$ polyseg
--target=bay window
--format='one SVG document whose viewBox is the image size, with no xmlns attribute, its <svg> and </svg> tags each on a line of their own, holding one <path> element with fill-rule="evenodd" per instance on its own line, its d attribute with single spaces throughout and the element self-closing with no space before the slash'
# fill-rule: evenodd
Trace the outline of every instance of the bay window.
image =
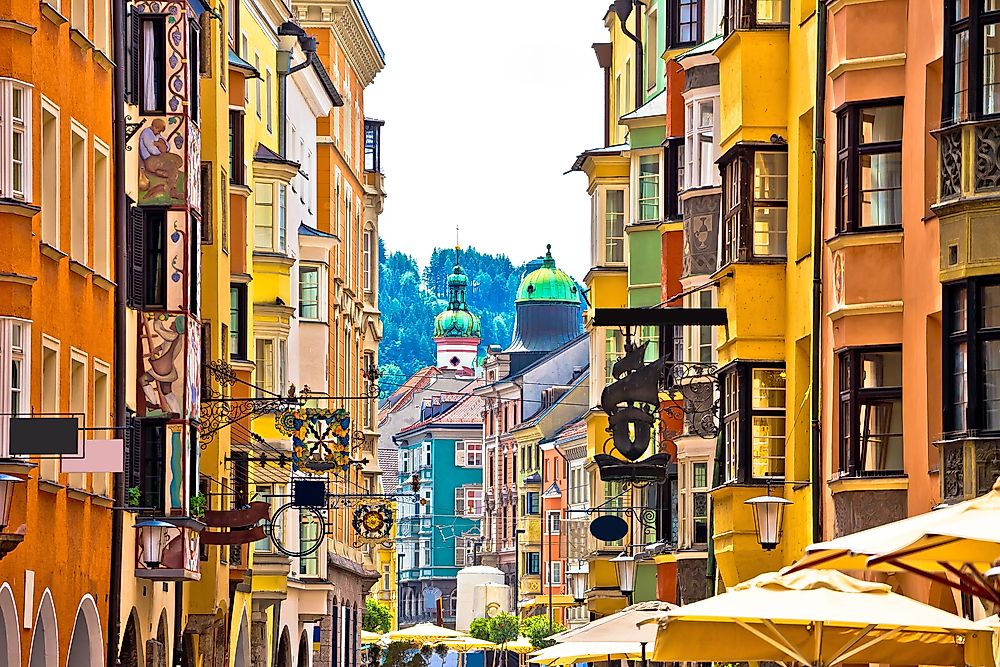
<svg viewBox="0 0 1000 667">
<path fill-rule="evenodd" d="M 685 189 L 692 188 L 707 187 L 719 184 L 719 172 L 716 162 L 716 98 L 694 100 L 686 104 L 686 129 L 685 154 L 687 162 L 685 173 L 686 178 Z"/>
<path fill-rule="evenodd" d="M 165 114 L 166 110 L 166 21 L 165 17 L 139 14 L 139 43 L 138 48 L 140 63 L 137 68 L 139 100 L 140 111 L 144 114 Z"/>
<path fill-rule="evenodd" d="M 722 166 L 723 176 L 722 209 L 723 213 L 723 264 L 740 261 L 756 261 L 786 258 L 787 240 L 787 212 L 788 168 L 787 151 L 741 145 L 728 154 Z"/>
<path fill-rule="evenodd" d="M 0 78 L 0 198 L 6 198 L 29 202 L 32 200 L 32 133 L 31 129 L 32 91 L 31 85 L 14 79 Z"/>
<path fill-rule="evenodd" d="M 264 397 L 279 395 L 283 395 L 286 384 L 287 352 L 287 343 L 284 339 L 258 338 L 256 342 L 256 378 L 257 396 Z"/>
<path fill-rule="evenodd" d="M 669 30 L 670 49 L 697 44 L 701 41 L 701 0 L 671 0 L 668 10 L 668 14 L 671 18 Z"/>
<path fill-rule="evenodd" d="M 945 333 L 943 362 L 944 392 L 944 431 L 957 435 L 975 432 L 1000 432 L 1000 276 L 989 276 L 945 285 L 943 306 Z"/>
<path fill-rule="evenodd" d="M 664 205 L 665 209 L 664 213 L 666 220 L 680 220 L 683 216 L 683 202 L 678 195 L 686 189 L 685 137 L 669 138 L 665 143 L 665 164 Z"/>
<path fill-rule="evenodd" d="M 638 221 L 658 221 L 660 217 L 660 158 L 659 154 L 640 155 L 638 162 Z"/>
<path fill-rule="evenodd" d="M 874 103 L 847 107 L 838 114 L 837 219 L 837 232 L 868 231 L 874 229 L 899 229 L 902 224 L 902 141 L 903 107 L 897 103 Z"/>
<path fill-rule="evenodd" d="M 943 120 L 946 125 L 970 119 L 976 119 L 1000 114 L 1000 3 L 995 0 L 985 0 L 981 3 L 964 0 L 945 0 L 945 14 L 943 104 Z"/>
<path fill-rule="evenodd" d="M 759 482 L 771 479 L 783 479 L 785 472 L 786 419 L 785 414 L 785 371 L 782 363 L 750 363 L 736 362 L 721 373 L 723 423 L 724 478 L 726 482 Z"/>
<path fill-rule="evenodd" d="M 245 284 L 231 284 L 230 289 L 229 351 L 231 359 L 243 360 L 247 359 L 247 290 Z"/>
<path fill-rule="evenodd" d="M 882 474 L 901 473 L 903 469 L 902 398 L 902 349 L 898 346 L 892 347 L 850 349 L 839 353 L 840 401 L 840 471 L 849 476 L 872 476 Z"/>
<path fill-rule="evenodd" d="M 685 347 L 683 360 L 687 362 L 709 364 L 713 362 L 715 357 L 714 327 L 709 325 L 702 325 L 682 327 Z M 686 306 L 690 308 L 713 308 L 713 288 L 705 288 L 700 291 L 685 297 Z"/>
<path fill-rule="evenodd" d="M 254 250 L 285 252 L 287 240 L 287 185 L 267 182 L 256 182 L 254 189 Z"/>
</svg>

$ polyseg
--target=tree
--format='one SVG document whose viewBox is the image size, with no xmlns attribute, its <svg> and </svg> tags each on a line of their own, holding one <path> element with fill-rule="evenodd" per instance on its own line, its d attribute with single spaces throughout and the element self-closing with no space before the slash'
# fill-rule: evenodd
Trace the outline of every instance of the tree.
<svg viewBox="0 0 1000 667">
<path fill-rule="evenodd" d="M 501 613 L 493 617 L 475 618 L 470 624 L 469 633 L 473 638 L 489 641 L 495 644 L 502 645 L 516 640 L 521 632 L 520 620 L 518 616 L 507 613 Z"/>
<path fill-rule="evenodd" d="M 362 618 L 362 629 L 369 632 L 374 632 L 382 635 L 391 629 L 392 617 L 391 611 L 387 605 L 370 597 L 365 599 L 365 608 Z"/>
<path fill-rule="evenodd" d="M 562 624 L 554 623 L 550 626 L 548 617 L 545 615 L 536 615 L 524 619 L 521 624 L 521 631 L 524 636 L 528 638 L 536 649 L 544 648 L 555 643 L 554 641 L 548 638 L 552 635 L 567 630 Z"/>
<path fill-rule="evenodd" d="M 469 627 L 469 634 L 474 638 L 486 641 L 490 641 L 491 619 L 484 617 L 480 617 L 472 620 Z"/>
</svg>

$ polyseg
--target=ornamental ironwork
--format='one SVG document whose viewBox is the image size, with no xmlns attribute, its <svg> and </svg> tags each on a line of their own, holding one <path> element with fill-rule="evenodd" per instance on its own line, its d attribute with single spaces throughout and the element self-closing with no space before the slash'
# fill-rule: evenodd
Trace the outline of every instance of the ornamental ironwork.
<svg viewBox="0 0 1000 667">
<path fill-rule="evenodd" d="M 380 545 L 388 548 L 392 546 L 392 540 L 391 529 L 393 524 L 395 504 L 384 499 L 358 500 L 353 512 L 352 525 L 355 532 L 354 543 L 355 548 L 366 545 Z"/>
<path fill-rule="evenodd" d="M 266 414 L 287 411 L 298 406 L 302 399 L 296 396 L 294 386 L 290 390 L 288 396 L 280 396 L 249 385 L 254 390 L 264 395 L 248 398 L 234 398 L 226 395 L 221 391 L 213 389 L 210 382 L 206 381 L 202 389 L 202 399 L 200 408 L 199 437 L 203 449 L 213 440 L 216 433 L 226 427 L 241 420 Z M 239 381 L 232 366 L 223 360 L 215 360 L 203 366 L 206 378 L 213 378 L 221 387 L 230 387 Z"/>
<path fill-rule="evenodd" d="M 291 438 L 292 444 L 292 470 L 296 471 L 303 468 L 320 471 L 331 470 L 344 472 L 364 462 L 351 458 L 358 434 L 352 434 L 350 413 L 343 409 L 296 408 L 292 410 L 286 410 L 275 417 L 275 426 L 279 432 Z"/>
<path fill-rule="evenodd" d="M 942 132 L 938 135 L 940 158 L 940 196 L 942 200 L 959 196 L 961 192 L 962 150 L 962 136 L 961 127 Z"/>
<path fill-rule="evenodd" d="M 975 129 L 975 191 L 1000 189 L 1000 124 L 978 124 Z"/>
</svg>

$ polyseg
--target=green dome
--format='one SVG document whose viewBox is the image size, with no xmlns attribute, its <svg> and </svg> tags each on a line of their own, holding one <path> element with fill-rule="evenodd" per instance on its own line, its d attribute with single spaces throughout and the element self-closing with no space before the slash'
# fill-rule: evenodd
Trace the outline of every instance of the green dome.
<svg viewBox="0 0 1000 667">
<path fill-rule="evenodd" d="M 468 280 L 460 264 L 459 257 L 459 250 L 456 246 L 456 263 L 452 272 L 447 279 L 449 298 L 448 308 L 436 316 L 434 324 L 434 337 L 481 338 L 481 329 L 480 318 L 469 310 L 466 301 L 466 292 Z"/>
<path fill-rule="evenodd" d="M 567 274 L 557 268 L 551 254 L 551 245 L 549 245 L 541 267 L 527 274 L 522 280 L 516 294 L 516 303 L 537 302 L 558 302 L 579 303 L 579 292 L 575 281 Z"/>
</svg>

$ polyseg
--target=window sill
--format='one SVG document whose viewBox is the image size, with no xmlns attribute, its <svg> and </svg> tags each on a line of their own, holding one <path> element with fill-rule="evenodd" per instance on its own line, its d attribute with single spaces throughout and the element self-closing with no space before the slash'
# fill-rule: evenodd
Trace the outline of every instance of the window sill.
<svg viewBox="0 0 1000 667">
<path fill-rule="evenodd" d="M 325 327 L 329 326 L 327 321 L 325 320 L 309 318 L 300 318 L 300 324 L 316 324 L 321 325 Z"/>
<path fill-rule="evenodd" d="M 255 365 L 253 362 L 235 357 L 230 357 L 230 365 L 236 370 L 240 371 L 251 372 L 255 369 Z"/>
<path fill-rule="evenodd" d="M 250 187 L 244 184 L 231 181 L 230 180 L 229 187 L 230 194 L 234 194 L 245 199 L 249 197 L 252 193 Z"/>
<path fill-rule="evenodd" d="M 908 486 L 908 479 L 904 472 L 887 472 L 883 474 L 867 476 L 850 476 L 843 474 L 827 481 L 831 494 L 835 495 L 844 492 L 850 492 L 882 490 L 906 490 Z"/>
<path fill-rule="evenodd" d="M 102 50 L 95 47 L 94 52 L 94 58 L 101 67 L 107 71 L 109 71 L 113 69 L 115 65 L 114 61 Z"/>
<path fill-rule="evenodd" d="M 41 242 L 40 247 L 41 253 L 45 256 L 57 262 L 69 256 L 67 254 L 45 242 Z"/>
<path fill-rule="evenodd" d="M 106 508 L 112 508 L 114 505 L 114 500 L 110 497 L 99 494 L 93 494 L 91 502 L 95 505 Z"/>
<path fill-rule="evenodd" d="M 70 39 L 80 47 L 82 51 L 86 52 L 94 49 L 95 45 L 90 40 L 82 31 L 76 28 L 71 28 L 69 32 L 70 34 Z"/>
<path fill-rule="evenodd" d="M 39 490 L 55 494 L 66 488 L 65 486 L 56 482 L 50 480 L 40 479 L 38 483 Z"/>
<path fill-rule="evenodd" d="M 848 247 L 875 245 L 897 245 L 902 243 L 903 237 L 903 232 L 901 228 L 896 226 L 879 229 L 867 229 L 860 231 L 841 232 L 826 240 L 826 245 L 831 251 L 836 252 Z"/>
<path fill-rule="evenodd" d="M 94 270 L 82 263 L 76 260 L 70 259 L 69 264 L 71 271 L 85 278 L 94 275 Z"/>
<path fill-rule="evenodd" d="M 41 208 L 20 200 L 5 197 L 0 200 L 0 213 L 5 213 L 15 215 L 30 220 L 41 211 Z"/>
<path fill-rule="evenodd" d="M 42 15 L 56 26 L 60 26 L 68 22 L 68 19 L 60 13 L 58 9 L 44 0 L 40 1 L 40 7 Z"/>
<path fill-rule="evenodd" d="M 96 272 L 93 276 L 93 283 L 98 287 L 106 291 L 110 291 L 117 286 L 116 283 Z"/>
<path fill-rule="evenodd" d="M 31 25 L 20 21 L 9 19 L 0 19 L 0 29 L 8 29 L 28 35 L 32 35 L 37 31 L 37 27 Z"/>
<path fill-rule="evenodd" d="M 67 487 L 67 496 L 72 499 L 83 502 L 92 495 L 86 490 L 75 487 Z"/>
</svg>

